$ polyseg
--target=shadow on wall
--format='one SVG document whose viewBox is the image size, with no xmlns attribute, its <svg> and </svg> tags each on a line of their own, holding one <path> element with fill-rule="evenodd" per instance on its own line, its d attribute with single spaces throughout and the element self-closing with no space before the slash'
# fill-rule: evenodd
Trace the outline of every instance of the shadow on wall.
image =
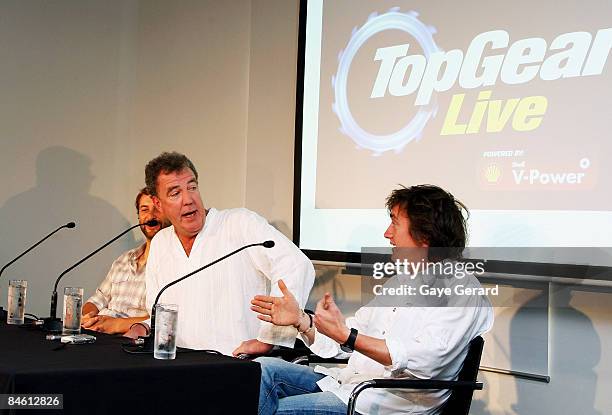
<svg viewBox="0 0 612 415">
<path fill-rule="evenodd" d="M 602 413 L 594 408 L 597 385 L 597 379 L 595 368 L 601 359 L 601 346 L 600 339 L 589 317 L 571 305 L 573 294 L 573 287 L 563 286 L 558 290 L 551 292 L 550 346 L 550 369 L 551 383 L 546 386 L 545 391 L 539 390 L 536 397 L 531 382 L 517 382 L 517 403 L 511 406 L 516 415 L 529 415 L 541 412 L 545 409 L 546 413 L 559 414 L 599 415 Z M 511 331 L 512 338 L 521 334 Z M 528 350 L 521 350 L 522 353 L 528 353 Z"/>
<path fill-rule="evenodd" d="M 47 317 L 51 293 L 54 281 L 61 272 L 130 225 L 115 207 L 104 200 L 89 193 L 94 177 L 90 171 L 91 159 L 83 154 L 63 146 L 54 146 L 42 150 L 38 155 L 36 163 L 36 183 L 34 187 L 12 197 L 0 208 L 0 263 L 6 263 L 49 232 L 61 225 L 74 220 L 78 226 L 71 230 L 62 230 L 6 270 L 1 281 L 2 287 L 0 304 L 5 304 L 7 279 L 28 279 L 27 312 Z M 78 286 L 85 288 L 85 296 L 91 295 L 108 270 L 113 260 L 126 250 L 136 245 L 134 236 L 131 232 L 65 276 L 58 288 L 60 300 L 58 307 L 60 311 L 63 303 L 63 286 Z"/>
</svg>

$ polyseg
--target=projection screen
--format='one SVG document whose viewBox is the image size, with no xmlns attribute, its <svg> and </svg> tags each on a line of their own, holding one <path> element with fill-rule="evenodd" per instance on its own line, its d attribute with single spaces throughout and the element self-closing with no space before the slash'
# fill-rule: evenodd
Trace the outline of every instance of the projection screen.
<svg viewBox="0 0 612 415">
<path fill-rule="evenodd" d="M 297 244 L 306 251 L 327 253 L 323 259 L 342 259 L 346 253 L 358 253 L 365 246 L 389 246 L 383 235 L 389 221 L 384 199 L 395 187 L 427 183 L 444 187 L 469 207 L 469 246 L 479 247 L 612 247 L 612 144 L 608 126 L 611 114 L 612 72 L 609 61 L 612 44 L 612 2 L 604 1 L 579 2 L 575 1 L 472 1 L 458 2 L 347 0 L 309 0 L 302 3 L 300 67 L 297 120 L 295 215 L 294 233 Z"/>
</svg>

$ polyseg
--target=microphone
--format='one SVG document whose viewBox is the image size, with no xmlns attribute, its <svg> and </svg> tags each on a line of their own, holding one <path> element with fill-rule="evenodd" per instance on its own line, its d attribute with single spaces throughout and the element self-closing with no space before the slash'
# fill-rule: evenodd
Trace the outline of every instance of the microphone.
<svg viewBox="0 0 612 415">
<path fill-rule="evenodd" d="M 75 222 L 70 222 L 57 228 L 44 237 L 15 258 L 0 269 L 0 278 L 5 269 L 7 268 L 29 252 L 35 248 L 47 239 L 60 230 L 66 228 L 71 229 L 76 227 Z M 4 310 L 0 306 L 0 315 L 3 320 L 4 318 Z"/>
<path fill-rule="evenodd" d="M 144 344 L 139 346 L 144 352 L 153 352 L 153 345 L 155 334 L 155 308 L 163 292 L 170 287 L 184 280 L 201 271 L 214 265 L 243 250 L 257 246 L 262 246 L 266 248 L 271 248 L 275 246 L 275 242 L 271 240 L 269 240 L 259 243 L 249 244 L 235 250 L 185 275 L 165 285 L 158 293 L 152 306 L 151 313 L 151 324 L 149 336 L 144 338 Z"/>
<path fill-rule="evenodd" d="M 95 250 L 91 253 L 74 264 L 61 273 L 56 280 L 54 286 L 51 298 L 50 311 L 50 315 L 48 318 L 44 318 L 43 329 L 49 331 L 62 331 L 62 321 L 57 318 L 57 289 L 59 282 L 62 278 L 62 277 L 87 260 L 127 233 L 136 228 L 142 226 L 151 226 L 151 227 L 159 225 L 159 221 L 157 219 L 153 219 L 144 223 L 140 223 L 130 227 Z"/>
<path fill-rule="evenodd" d="M 60 230 L 66 228 L 71 229 L 76 227 L 75 222 L 70 222 L 66 224 L 59 227 L 51 232 L 36 243 L 27 249 L 11 261 L 5 265 L 0 269 L 0 277 L 5 269 L 11 265 L 29 252 L 35 248 L 47 239 Z"/>
</svg>

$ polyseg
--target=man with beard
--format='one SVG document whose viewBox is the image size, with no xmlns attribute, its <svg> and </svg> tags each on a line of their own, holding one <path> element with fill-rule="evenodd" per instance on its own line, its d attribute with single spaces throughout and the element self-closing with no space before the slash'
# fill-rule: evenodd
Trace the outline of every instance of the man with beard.
<svg viewBox="0 0 612 415">
<path fill-rule="evenodd" d="M 163 227 L 167 226 L 165 218 L 155 207 L 150 194 L 146 188 L 140 191 L 137 195 L 135 203 L 141 230 L 146 239 L 144 244 L 121 255 L 112 265 L 106 277 L 96 290 L 95 294 L 90 297 L 83 307 L 82 327 L 91 330 L 112 334 L 122 334 L 128 331 L 132 325 L 148 318 L 148 313 L 145 300 L 146 291 L 145 280 L 145 271 L 151 240 Z M 152 227 L 143 224 L 153 219 L 157 219 L 159 224 Z"/>
</svg>

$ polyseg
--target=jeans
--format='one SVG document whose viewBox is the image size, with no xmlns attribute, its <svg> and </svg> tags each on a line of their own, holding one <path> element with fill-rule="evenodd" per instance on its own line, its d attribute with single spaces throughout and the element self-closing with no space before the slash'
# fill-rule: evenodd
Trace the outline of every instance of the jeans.
<svg viewBox="0 0 612 415">
<path fill-rule="evenodd" d="M 322 392 L 315 382 L 326 376 L 314 372 L 310 367 L 287 362 L 279 358 L 261 357 L 254 360 L 260 363 L 262 372 L 261 377 L 258 415 L 279 414 L 316 414 L 320 415 L 327 414 L 346 414 L 347 406 L 337 396 L 330 392 Z"/>
</svg>

